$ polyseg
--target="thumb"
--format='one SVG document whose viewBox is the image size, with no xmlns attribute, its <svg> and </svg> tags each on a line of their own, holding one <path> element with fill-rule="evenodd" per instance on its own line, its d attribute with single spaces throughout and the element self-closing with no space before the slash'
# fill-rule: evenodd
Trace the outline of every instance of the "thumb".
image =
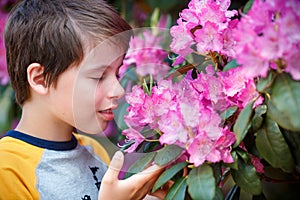
<svg viewBox="0 0 300 200">
<path fill-rule="evenodd" d="M 118 176 L 121 169 L 123 165 L 124 161 L 124 156 L 122 152 L 121 151 L 117 151 L 114 155 L 111 161 L 108 169 L 106 173 L 105 174 L 106 178 L 113 180 L 114 180 L 118 179 Z"/>
</svg>

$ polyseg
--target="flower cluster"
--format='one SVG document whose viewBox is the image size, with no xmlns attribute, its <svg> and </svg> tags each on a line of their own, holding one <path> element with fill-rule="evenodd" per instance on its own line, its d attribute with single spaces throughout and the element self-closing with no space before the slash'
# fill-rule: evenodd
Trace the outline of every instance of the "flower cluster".
<svg viewBox="0 0 300 200">
<path fill-rule="evenodd" d="M 243 16 L 237 26 L 236 30 L 234 30 L 233 37 L 237 41 L 235 48 L 236 53 L 235 57 L 239 64 L 243 66 L 244 73 L 248 75 L 248 77 L 266 76 L 269 68 L 290 73 L 295 80 L 300 80 L 300 69 L 299 65 L 300 61 L 300 25 L 299 27 L 300 16 L 299 12 L 300 4 L 298 0 L 287 0 L 289 1 L 272 0 L 266 1 L 258 0 L 253 2 L 252 9 L 247 14 Z"/>
<path fill-rule="evenodd" d="M 138 145 L 147 139 L 141 133 L 144 127 L 148 126 L 150 128 L 158 131 L 160 135 L 159 140 L 160 144 L 175 144 L 186 150 L 189 156 L 189 161 L 196 166 L 201 165 L 204 161 L 217 162 L 221 161 L 228 162 L 234 162 L 230 154 L 231 146 L 235 141 L 234 133 L 230 131 L 231 127 L 231 123 L 224 123 L 220 115 L 223 112 L 228 108 L 234 106 L 241 109 L 252 100 L 258 96 L 254 83 L 251 79 L 246 79 L 239 69 L 235 69 L 229 72 L 215 72 L 211 66 L 207 66 L 206 73 L 200 73 L 195 80 L 191 78 L 189 72 L 181 82 L 174 83 L 170 80 L 164 80 L 160 81 L 153 87 L 150 95 L 144 93 L 143 89 L 138 86 L 134 86 L 131 93 L 127 94 L 126 99 L 129 104 L 128 113 L 125 117 L 125 122 L 130 127 L 122 132 L 129 140 L 133 140 L 134 144 L 126 151 L 133 152 L 138 146 Z"/>
<path fill-rule="evenodd" d="M 167 25 L 167 16 L 162 15 L 157 25 L 157 28 L 149 29 L 140 29 L 141 33 L 130 39 L 128 51 L 124 59 L 123 64 L 120 69 L 121 76 L 125 73 L 129 66 L 135 66 L 136 72 L 139 76 L 144 77 L 148 75 L 151 75 L 157 80 L 161 79 L 167 73 L 169 69 L 169 64 L 164 60 L 168 57 L 168 53 L 163 46 L 164 41 L 166 36 L 165 33 L 165 29 Z"/>
<path fill-rule="evenodd" d="M 177 21 L 178 25 L 172 26 L 170 32 L 173 38 L 171 46 L 171 50 L 179 55 L 177 62 L 175 64 L 181 63 L 187 55 L 195 51 L 199 54 L 208 54 L 211 50 L 231 57 L 234 53 L 233 48 L 234 42 L 231 36 L 232 30 L 236 26 L 237 20 L 231 20 L 231 18 L 238 13 L 234 10 L 231 11 L 227 10 L 230 4 L 230 0 L 205 0 L 201 1 L 197 0 L 191 0 L 188 6 L 188 9 L 184 9 L 180 14 L 180 17 Z M 194 46 L 197 48 L 194 50 Z"/>
</svg>

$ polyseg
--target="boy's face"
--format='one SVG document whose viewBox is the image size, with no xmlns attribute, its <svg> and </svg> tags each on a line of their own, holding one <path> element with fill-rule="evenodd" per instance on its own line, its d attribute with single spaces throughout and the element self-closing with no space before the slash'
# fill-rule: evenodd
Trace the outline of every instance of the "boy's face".
<svg viewBox="0 0 300 200">
<path fill-rule="evenodd" d="M 114 115 L 112 111 L 118 107 L 117 101 L 124 95 L 124 90 L 118 80 L 118 68 L 122 65 L 123 57 L 125 52 L 115 44 L 110 42 L 102 43 L 88 53 L 85 57 L 82 63 L 78 66 L 68 68 L 65 72 L 61 74 L 58 80 L 56 88 L 51 87 L 51 99 L 53 107 L 56 113 L 55 115 L 58 121 L 70 126 L 70 125 L 84 132 L 94 134 L 101 132 L 107 127 L 109 121 L 114 120 Z"/>
</svg>

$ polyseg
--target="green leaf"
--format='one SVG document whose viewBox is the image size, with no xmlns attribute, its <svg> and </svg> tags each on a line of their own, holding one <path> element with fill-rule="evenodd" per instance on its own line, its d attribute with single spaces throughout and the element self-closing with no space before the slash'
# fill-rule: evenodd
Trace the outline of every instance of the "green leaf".
<svg viewBox="0 0 300 200">
<path fill-rule="evenodd" d="M 125 79 L 132 80 L 130 81 L 137 82 L 139 80 L 136 72 L 136 67 L 134 66 L 130 66 L 126 71 L 122 79 L 122 80 Z"/>
<path fill-rule="evenodd" d="M 11 124 L 13 120 L 13 103 L 11 99 L 12 89 L 11 87 L 7 87 L 4 92 L 2 96 L 1 94 L 0 105 L 0 134 L 10 129 L 11 128 Z"/>
<path fill-rule="evenodd" d="M 293 132 L 283 129 L 282 132 L 290 148 L 292 154 L 295 161 L 296 169 L 296 170 L 300 175 L 300 132 Z"/>
<path fill-rule="evenodd" d="M 220 116 L 221 116 L 222 120 L 224 121 L 234 115 L 238 109 L 238 108 L 237 106 L 234 106 L 230 107 L 223 112 L 222 112 Z"/>
<path fill-rule="evenodd" d="M 269 101 L 268 110 L 270 117 L 278 123 L 282 127 L 288 130 L 295 131 L 300 131 L 300 82 L 295 81 L 287 74 L 282 73 L 277 76 L 272 86 L 271 91 L 271 98 Z"/>
<path fill-rule="evenodd" d="M 262 78 L 257 81 L 256 85 L 256 89 L 257 91 L 262 93 L 266 92 L 267 89 L 271 86 L 273 79 L 274 75 L 272 71 L 271 71 L 267 74 L 269 75 L 265 78 Z"/>
<path fill-rule="evenodd" d="M 231 170 L 232 177 L 239 187 L 245 191 L 254 195 L 259 195 L 262 191 L 262 184 L 257 173 L 256 172 L 255 168 L 251 165 L 244 162 L 243 160 L 239 159 L 238 164 L 238 170 Z"/>
<path fill-rule="evenodd" d="M 258 130 L 261 126 L 263 122 L 263 118 L 262 115 L 264 115 L 267 111 L 267 106 L 265 105 L 261 105 L 255 108 L 255 113 L 252 120 L 251 124 L 252 124 L 253 131 L 254 131 Z"/>
<path fill-rule="evenodd" d="M 157 151 L 157 154 L 154 159 L 154 162 L 158 165 L 162 166 L 167 164 L 175 160 L 181 153 L 183 149 L 176 145 L 168 145 L 161 149 L 162 150 Z"/>
<path fill-rule="evenodd" d="M 294 162 L 289 148 L 277 124 L 277 123 L 267 116 L 265 120 L 264 126 L 260 129 L 258 130 L 255 142 L 258 150 L 262 157 L 275 168 L 281 168 L 283 171 L 288 172 L 292 172 L 295 166 L 294 167 Z"/>
<path fill-rule="evenodd" d="M 182 177 L 175 181 L 175 182 L 170 189 L 167 194 L 165 198 L 165 200 L 181 200 L 185 199 L 185 192 L 187 187 L 186 178 L 187 177 Z"/>
<path fill-rule="evenodd" d="M 253 112 L 252 108 L 254 103 L 254 101 L 252 101 L 246 105 L 243 109 L 239 115 L 233 128 L 234 134 L 235 132 L 236 141 L 233 147 L 237 147 L 244 138 L 246 135 L 248 131 L 251 126 L 251 119 Z"/>
<path fill-rule="evenodd" d="M 192 169 L 189 174 L 188 177 L 187 181 L 188 187 L 188 191 L 192 198 L 194 199 L 201 200 L 201 199 L 206 200 L 214 199 L 215 197 L 216 188 L 216 184 L 212 168 L 207 164 L 204 164 L 200 166 Z"/>
<path fill-rule="evenodd" d="M 158 142 L 146 142 L 144 146 L 143 151 L 144 153 L 151 152 L 158 148 L 160 146 L 160 142 L 156 141 Z"/>
<path fill-rule="evenodd" d="M 115 115 L 114 114 L 115 118 L 114 119 L 116 124 L 120 130 L 124 130 L 128 128 L 128 127 L 125 122 L 124 119 L 124 117 L 127 113 L 127 109 L 129 106 L 129 104 L 127 102 L 123 101 L 121 103 L 120 101 L 118 108 L 114 111 Z"/>
<path fill-rule="evenodd" d="M 231 151 L 231 155 L 234 160 L 234 162 L 232 163 L 226 163 L 227 166 L 233 169 L 237 170 L 238 168 L 238 156 L 236 152 L 237 151 Z"/>
<path fill-rule="evenodd" d="M 237 60 L 231 60 L 230 62 L 226 64 L 223 70 L 223 71 L 227 71 L 233 68 L 235 68 L 239 66 L 239 64 L 235 61 Z"/>
<path fill-rule="evenodd" d="M 159 8 L 156 7 L 153 12 L 150 19 L 150 27 L 157 27 L 157 26 L 159 19 L 160 15 L 160 11 Z"/>
<path fill-rule="evenodd" d="M 214 200 L 223 200 L 224 198 L 222 191 L 219 187 L 216 187 L 215 197 Z"/>
<path fill-rule="evenodd" d="M 239 157 L 243 159 L 244 162 L 249 163 L 250 161 L 250 157 L 248 153 L 244 150 L 240 148 L 236 150 L 237 153 Z"/>
<path fill-rule="evenodd" d="M 125 179 L 129 177 L 134 174 L 138 173 L 144 170 L 149 164 L 153 159 L 156 153 L 154 152 L 149 152 L 151 153 L 147 153 L 137 161 L 129 168 L 127 173 L 125 174 L 124 179 Z"/>
<path fill-rule="evenodd" d="M 249 0 L 246 4 L 243 9 L 243 13 L 247 14 L 248 12 L 251 8 L 253 4 L 254 0 Z"/>
<path fill-rule="evenodd" d="M 156 191 L 157 189 L 161 187 L 176 175 L 179 171 L 183 169 L 187 164 L 186 162 L 180 162 L 182 163 L 178 163 L 165 171 L 162 173 L 155 183 L 152 189 L 152 193 Z"/>
</svg>

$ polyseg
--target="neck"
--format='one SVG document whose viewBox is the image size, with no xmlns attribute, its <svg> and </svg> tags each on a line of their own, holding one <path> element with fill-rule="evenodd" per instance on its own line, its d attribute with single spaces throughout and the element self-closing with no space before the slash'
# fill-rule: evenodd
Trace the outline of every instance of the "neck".
<svg viewBox="0 0 300 200">
<path fill-rule="evenodd" d="M 19 131 L 32 136 L 42 139 L 53 141 L 70 141 L 72 136 L 73 127 L 70 125 L 65 123 L 58 120 L 48 112 L 43 112 L 43 109 L 36 105 L 32 106 L 30 103 L 24 105 L 22 109 L 22 115 L 20 121 L 15 130 Z"/>
</svg>

